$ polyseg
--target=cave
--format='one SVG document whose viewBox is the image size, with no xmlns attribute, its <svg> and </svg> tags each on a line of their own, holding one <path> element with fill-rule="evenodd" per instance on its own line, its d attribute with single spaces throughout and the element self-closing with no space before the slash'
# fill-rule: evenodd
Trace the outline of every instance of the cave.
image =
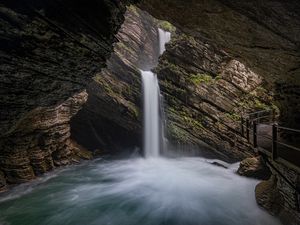
<svg viewBox="0 0 300 225">
<path fill-rule="evenodd" d="M 43 0 L 2 0 L 0 4 L 1 99 L 0 126 L 0 224 L 21 225 L 97 224 L 204 225 L 226 224 L 247 225 L 296 225 L 300 223 L 300 49 L 300 3 L 295 0 L 282 1 L 276 0 L 238 2 L 231 0 L 123 0 Z"/>
</svg>

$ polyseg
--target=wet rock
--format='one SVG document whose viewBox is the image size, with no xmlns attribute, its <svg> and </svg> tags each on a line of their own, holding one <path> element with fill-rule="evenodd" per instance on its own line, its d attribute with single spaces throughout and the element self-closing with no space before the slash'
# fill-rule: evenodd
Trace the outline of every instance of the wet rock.
<svg viewBox="0 0 300 225">
<path fill-rule="evenodd" d="M 73 140 L 70 139 L 68 145 L 68 146 L 71 150 L 73 154 L 73 158 L 85 160 L 89 160 L 93 159 L 93 153 L 90 151 L 89 151 L 77 143 Z"/>
<path fill-rule="evenodd" d="M 276 179 L 273 175 L 269 180 L 260 182 L 256 187 L 255 190 L 255 195 L 258 205 L 265 209 L 270 213 L 273 215 L 278 215 L 281 209 L 281 205 L 283 204 L 283 198 L 276 186 Z"/>
<path fill-rule="evenodd" d="M 227 169 L 229 168 L 225 165 L 219 162 L 213 161 L 215 162 L 210 162 L 211 164 L 219 167 L 223 167 L 223 168 Z"/>
<path fill-rule="evenodd" d="M 145 12 L 133 6 L 129 6 L 125 16 L 125 21 L 117 35 L 119 41 L 114 46 L 114 51 L 107 63 L 107 68 L 102 70 L 102 72 L 97 74 L 93 82 L 90 83 L 87 90 L 89 97 L 87 102 L 83 108 L 72 120 L 72 138 L 82 145 L 89 149 L 94 151 L 99 148 L 112 153 L 128 147 L 132 149 L 137 145 L 141 146 L 142 134 L 142 103 L 141 98 L 142 94 L 140 73 L 139 69 L 148 70 L 156 66 L 159 52 L 158 37 L 158 21 Z"/>
<path fill-rule="evenodd" d="M 22 183 L 34 179 L 35 177 L 51 170 L 58 166 L 66 165 L 71 163 L 74 154 L 70 139 L 70 118 L 75 115 L 86 101 L 87 99 L 87 93 L 84 91 L 76 94 L 60 104 L 53 107 L 40 107 L 33 110 L 26 115 L 16 126 L 14 133 L 2 139 L 0 146 L 3 151 L 1 152 L 0 163 L 0 168 L 4 173 L 8 183 Z"/>
<path fill-rule="evenodd" d="M 215 45 L 234 56 L 238 56 L 239 61 L 261 76 L 273 86 L 277 101 L 277 105 L 282 110 L 281 117 L 281 122 L 289 127 L 300 128 L 300 114 L 299 95 L 300 91 L 299 62 L 300 30 L 294 28 L 300 26 L 300 1 L 275 1 L 271 0 L 261 1 L 236 1 L 232 0 L 220 1 L 216 0 L 202 1 L 190 1 L 189 4 L 181 0 L 168 0 L 164 1 L 156 0 L 142 0 L 140 4 L 141 8 L 146 10 L 157 18 L 167 20 L 173 24 L 184 33 L 206 42 L 211 45 Z M 186 55 L 190 58 L 190 53 Z"/>
<path fill-rule="evenodd" d="M 0 193 L 7 190 L 6 184 L 6 180 L 4 176 L 4 174 L 1 170 L 0 172 Z"/>
<path fill-rule="evenodd" d="M 240 165 L 237 172 L 240 175 L 253 178 L 265 180 L 269 179 L 271 175 L 271 171 L 269 169 L 266 165 L 262 158 L 263 157 L 258 156 L 258 157 L 247 158 L 240 162 Z"/>
<path fill-rule="evenodd" d="M 177 34 L 167 46 L 166 51 L 160 58 L 159 64 L 155 71 L 157 72 L 160 83 L 161 90 L 164 96 L 167 119 L 167 135 L 169 139 L 175 143 L 187 145 L 190 144 L 201 147 L 203 141 L 215 149 L 215 153 L 225 155 L 228 157 L 219 156 L 226 161 L 240 160 L 250 156 L 254 153 L 248 142 L 240 136 L 240 116 L 250 111 L 272 108 L 274 101 L 270 91 L 264 84 L 262 77 L 258 74 L 226 52 L 214 46 L 188 35 L 183 34 L 178 31 Z"/>
<path fill-rule="evenodd" d="M 2 2 L 0 9 L 0 21 L 1 31 L 0 44 L 0 71 L 1 75 L 0 86 L 1 94 L 0 103 L 1 107 L 0 114 L 0 170 L 4 172 L 7 183 L 21 183 L 32 179 L 36 176 L 51 170 L 57 166 L 65 165 L 71 163 L 73 154 L 72 150 L 68 147 L 70 135 L 70 120 L 78 111 L 87 98 L 85 88 L 95 74 L 100 72 L 113 49 L 113 44 L 116 40 L 116 34 L 124 19 L 125 7 L 130 1 L 91 0 L 87 2 L 82 0 L 40 1 L 26 0 L 22 1 L 12 0 Z"/>
</svg>

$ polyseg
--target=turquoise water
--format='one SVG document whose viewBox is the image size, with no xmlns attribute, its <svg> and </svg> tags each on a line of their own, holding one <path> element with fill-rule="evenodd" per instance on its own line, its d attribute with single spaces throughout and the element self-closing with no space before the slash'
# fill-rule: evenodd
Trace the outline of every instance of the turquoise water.
<svg viewBox="0 0 300 225">
<path fill-rule="evenodd" d="M 62 170 L 56 171 L 29 184 L 25 184 L 17 187 L 11 192 L 0 198 L 0 225 L 7 225 L 276 225 L 281 223 L 256 206 L 254 196 L 254 188 L 258 181 L 241 177 L 235 174 L 237 165 L 233 164 L 227 169 L 210 164 L 204 158 L 175 158 L 171 159 L 161 158 L 133 158 L 124 160 L 98 160 L 78 166 L 73 166 Z"/>
</svg>

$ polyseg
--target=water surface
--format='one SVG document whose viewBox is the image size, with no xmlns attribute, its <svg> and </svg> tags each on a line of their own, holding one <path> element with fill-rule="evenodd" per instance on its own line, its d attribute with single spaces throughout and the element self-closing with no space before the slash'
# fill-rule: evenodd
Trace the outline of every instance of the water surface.
<svg viewBox="0 0 300 225">
<path fill-rule="evenodd" d="M 51 174 L 32 183 L 19 186 L 10 193 L 0 199 L 0 224 L 19 225 L 276 225 L 280 223 L 264 211 L 257 207 L 254 196 L 254 188 L 258 181 L 241 177 L 235 174 L 237 165 L 233 164 L 227 169 L 210 164 L 204 158 L 175 158 L 171 159 L 163 158 L 134 158 L 123 160 L 97 160 L 83 165 L 71 167 Z"/>
</svg>

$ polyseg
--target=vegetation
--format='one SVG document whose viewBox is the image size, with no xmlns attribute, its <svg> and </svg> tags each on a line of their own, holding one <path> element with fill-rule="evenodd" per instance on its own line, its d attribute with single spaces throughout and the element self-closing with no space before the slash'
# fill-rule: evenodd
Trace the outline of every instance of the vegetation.
<svg viewBox="0 0 300 225">
<path fill-rule="evenodd" d="M 170 23 L 167 21 L 159 21 L 158 26 L 159 27 L 164 30 L 173 33 L 176 31 L 176 27 L 175 27 Z"/>
<path fill-rule="evenodd" d="M 190 78 L 190 81 L 195 85 L 199 85 L 201 83 L 209 84 L 213 82 L 214 80 L 212 76 L 208 74 L 203 74 L 197 73 L 199 74 L 192 74 Z"/>
<path fill-rule="evenodd" d="M 122 42 L 118 42 L 117 45 L 120 49 L 124 49 L 126 51 L 132 53 L 130 54 L 134 54 L 134 50 L 129 47 Z"/>
<path fill-rule="evenodd" d="M 254 105 L 256 109 L 263 110 L 271 109 L 269 108 L 271 107 L 262 102 L 258 99 L 255 99 L 254 101 L 255 105 Z"/>
<path fill-rule="evenodd" d="M 139 15 L 137 7 L 133 6 L 135 5 L 131 5 L 127 7 L 127 11 L 128 10 L 132 12 L 137 15 Z"/>
<path fill-rule="evenodd" d="M 226 113 L 225 116 L 230 119 L 234 121 L 240 121 L 241 120 L 241 116 L 236 113 L 232 112 L 233 113 Z"/>
<path fill-rule="evenodd" d="M 189 143 L 190 141 L 190 135 L 184 130 L 179 127 L 174 123 L 170 122 L 169 124 L 168 122 L 168 131 L 170 136 L 175 140 L 179 142 L 185 143 Z"/>
</svg>

